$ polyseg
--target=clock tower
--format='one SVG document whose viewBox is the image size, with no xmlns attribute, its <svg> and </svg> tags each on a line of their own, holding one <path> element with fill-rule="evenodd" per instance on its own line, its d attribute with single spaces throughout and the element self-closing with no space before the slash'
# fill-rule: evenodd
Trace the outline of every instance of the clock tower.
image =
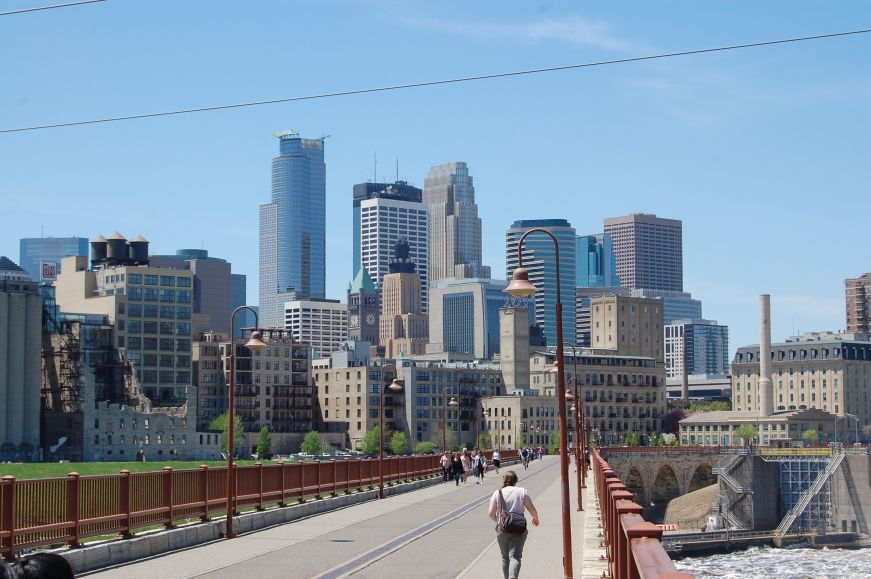
<svg viewBox="0 0 871 579">
<path fill-rule="evenodd" d="M 377 288 L 367 271 L 364 267 L 360 267 L 354 279 L 348 286 L 349 334 L 349 339 L 357 341 L 369 341 L 373 345 L 379 345 L 379 329 L 380 309 Z"/>
</svg>

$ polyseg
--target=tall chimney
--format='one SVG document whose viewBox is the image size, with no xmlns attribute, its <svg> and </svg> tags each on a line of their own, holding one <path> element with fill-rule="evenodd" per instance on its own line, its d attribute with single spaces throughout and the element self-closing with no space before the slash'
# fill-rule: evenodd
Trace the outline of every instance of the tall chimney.
<svg viewBox="0 0 871 579">
<path fill-rule="evenodd" d="M 759 298 L 760 345 L 759 362 L 759 417 L 769 416 L 773 414 L 773 389 L 770 370 L 771 348 L 770 307 L 770 295 L 762 294 Z"/>
</svg>

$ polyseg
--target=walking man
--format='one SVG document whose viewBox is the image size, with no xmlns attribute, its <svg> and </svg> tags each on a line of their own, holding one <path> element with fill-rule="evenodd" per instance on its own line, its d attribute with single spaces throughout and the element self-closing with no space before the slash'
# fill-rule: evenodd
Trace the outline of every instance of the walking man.
<svg viewBox="0 0 871 579">
<path fill-rule="evenodd" d="M 442 455 L 440 459 L 440 464 L 442 469 L 443 477 L 443 483 L 447 483 L 449 481 L 450 469 L 450 460 L 446 451 Z"/>
</svg>

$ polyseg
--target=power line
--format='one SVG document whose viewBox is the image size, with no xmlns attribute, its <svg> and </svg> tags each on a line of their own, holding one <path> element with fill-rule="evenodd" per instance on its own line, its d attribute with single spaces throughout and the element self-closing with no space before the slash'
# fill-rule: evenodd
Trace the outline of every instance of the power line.
<svg viewBox="0 0 871 579">
<path fill-rule="evenodd" d="M 22 9 L 4 12 L 0 12 L 0 16 L 5 16 L 39 11 L 70 7 L 108 1 L 106 0 L 82 0 L 80 1 L 55 5 L 44 6 Z"/>
<path fill-rule="evenodd" d="M 627 58 L 621 59 L 531 69 L 464 77 L 350 90 L 239 103 L 119 116 L 23 127 L 0 129 L 0 134 L 115 122 L 167 116 L 259 106 L 309 100 L 383 92 L 511 77 L 593 67 L 725 51 L 856 35 L 870 33 L 871 29 L 859 30 L 751 43 Z"/>
</svg>

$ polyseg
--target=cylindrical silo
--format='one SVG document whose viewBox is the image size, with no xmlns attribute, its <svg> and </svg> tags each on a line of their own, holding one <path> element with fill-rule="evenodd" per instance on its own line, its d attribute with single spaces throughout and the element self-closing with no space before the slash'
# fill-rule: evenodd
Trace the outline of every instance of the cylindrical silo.
<svg viewBox="0 0 871 579">
<path fill-rule="evenodd" d="M 135 263 L 141 265 L 149 264 L 149 243 L 142 235 L 138 235 L 129 241 L 130 250 L 130 259 Z"/>
<path fill-rule="evenodd" d="M 107 239 L 101 235 L 99 235 L 90 242 L 91 250 L 91 263 L 93 264 L 98 263 L 106 259 L 107 255 Z"/>
<path fill-rule="evenodd" d="M 119 262 L 127 261 L 129 257 L 128 252 L 127 242 L 126 238 L 116 231 L 107 240 L 108 247 L 107 256 L 108 260 Z"/>
</svg>

